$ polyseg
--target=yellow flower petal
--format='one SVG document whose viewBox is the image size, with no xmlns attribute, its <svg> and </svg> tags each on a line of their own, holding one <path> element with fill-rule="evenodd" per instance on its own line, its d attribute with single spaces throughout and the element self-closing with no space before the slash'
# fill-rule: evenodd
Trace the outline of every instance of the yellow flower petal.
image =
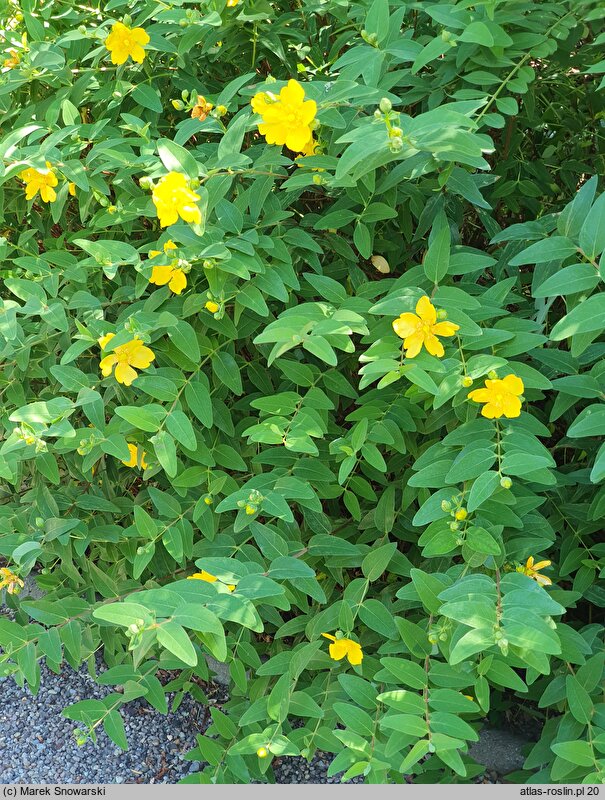
<svg viewBox="0 0 605 800">
<path fill-rule="evenodd" d="M 180 294 L 186 287 L 187 281 L 185 273 L 180 269 L 173 270 L 171 279 L 169 285 L 170 290 L 176 294 Z"/>
<path fill-rule="evenodd" d="M 414 358 L 420 353 L 424 341 L 424 337 L 422 331 L 419 331 L 407 337 L 404 341 L 404 347 L 406 351 L 406 358 Z"/>
<path fill-rule="evenodd" d="M 457 324 L 447 321 L 437 323 L 432 326 L 432 333 L 438 336 L 449 337 L 453 336 L 459 330 L 459 326 Z"/>
<path fill-rule="evenodd" d="M 347 655 L 348 651 L 347 640 L 343 639 L 333 641 L 335 642 L 329 645 L 329 651 L 330 657 L 334 660 L 341 660 Z"/>
<path fill-rule="evenodd" d="M 154 266 L 152 272 L 149 282 L 159 286 L 165 285 L 169 283 L 173 274 L 173 270 L 171 266 Z"/>
<path fill-rule="evenodd" d="M 427 333 L 424 338 L 424 344 L 429 354 L 439 357 L 443 357 L 445 351 L 440 341 L 431 333 Z"/>
<path fill-rule="evenodd" d="M 126 386 L 130 386 L 137 376 L 137 372 L 127 363 L 123 362 L 119 362 L 115 368 L 115 377 L 118 382 L 123 384 Z"/>
<path fill-rule="evenodd" d="M 514 395 L 522 395 L 524 391 L 524 385 L 522 380 L 518 377 L 512 374 L 511 374 L 502 379 L 501 383 L 502 383 L 506 391 Z"/>
<path fill-rule="evenodd" d="M 409 313 L 402 313 L 399 318 L 393 321 L 392 326 L 395 332 L 400 338 L 404 339 L 414 334 L 421 320 L 415 314 Z"/>
<path fill-rule="evenodd" d="M 428 296 L 426 296 L 421 297 L 416 306 L 416 314 L 420 317 L 422 321 L 427 323 L 430 325 L 435 325 L 437 318 L 436 310 Z"/>
</svg>

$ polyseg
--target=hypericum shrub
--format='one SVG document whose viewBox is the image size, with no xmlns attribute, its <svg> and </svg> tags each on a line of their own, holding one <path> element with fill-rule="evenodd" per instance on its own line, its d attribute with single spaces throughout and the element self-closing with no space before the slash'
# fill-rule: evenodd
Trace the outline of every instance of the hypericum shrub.
<svg viewBox="0 0 605 800">
<path fill-rule="evenodd" d="M 333 753 L 331 773 L 375 783 L 472 781 L 482 770 L 467 753 L 487 715 L 495 722 L 526 712 L 545 725 L 516 781 L 600 783 L 605 780 L 605 706 L 602 698 L 605 477 L 605 295 L 602 291 L 605 218 L 603 118 L 601 4 L 596 0 L 477 2 L 279 2 L 206 0 L 198 5 L 111 1 L 97 5 L 4 0 L 0 94 L 1 310 L 0 582 L 11 614 L 0 619 L 0 672 L 38 690 L 41 659 L 54 671 L 86 661 L 93 674 L 97 652 L 109 667 L 97 680 L 123 690 L 66 708 L 81 743 L 103 729 L 120 747 L 128 747 L 119 708 L 137 696 L 166 713 L 168 690 L 207 702 L 200 685 L 223 661 L 231 676 L 230 698 L 189 756 L 207 765 L 188 780 L 201 783 L 270 780 L 274 756 Z M 28 575 L 46 594 L 40 601 L 20 592 Z M 164 687 L 158 669 L 179 671 Z"/>
</svg>

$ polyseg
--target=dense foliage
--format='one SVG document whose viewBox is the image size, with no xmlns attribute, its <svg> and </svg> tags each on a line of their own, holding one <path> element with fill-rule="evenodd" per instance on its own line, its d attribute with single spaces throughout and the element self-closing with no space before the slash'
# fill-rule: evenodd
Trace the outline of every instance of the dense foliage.
<svg viewBox="0 0 605 800">
<path fill-rule="evenodd" d="M 514 781 L 605 782 L 605 707 L 602 694 L 605 479 L 605 270 L 604 120 L 602 4 L 596 0 L 457 0 L 301 0 L 295 4 L 257 0 L 112 0 L 85 5 L 56 0 L 1 1 L 4 59 L 0 79 L 1 310 L 0 578 L 11 613 L 0 618 L 0 672 L 37 690 L 42 659 L 55 671 L 86 662 L 95 675 L 100 654 L 109 668 L 97 680 L 122 690 L 66 708 L 82 742 L 103 729 L 119 746 L 127 745 L 119 707 L 138 696 L 166 712 L 168 691 L 206 703 L 203 684 L 224 661 L 231 676 L 230 698 L 189 756 L 207 763 L 197 783 L 271 781 L 274 756 L 334 753 L 331 773 L 372 783 L 473 781 L 482 770 L 467 753 L 486 716 L 496 725 L 530 714 L 542 733 Z M 28 574 L 46 594 L 39 601 L 18 590 Z"/>
</svg>

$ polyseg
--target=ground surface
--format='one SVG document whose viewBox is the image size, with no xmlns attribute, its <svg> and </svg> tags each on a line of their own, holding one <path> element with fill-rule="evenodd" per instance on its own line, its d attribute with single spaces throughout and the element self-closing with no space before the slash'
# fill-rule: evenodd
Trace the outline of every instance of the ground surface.
<svg viewBox="0 0 605 800">
<path fill-rule="evenodd" d="M 101 698 L 113 689 L 95 684 L 83 667 L 78 673 L 66 666 L 61 675 L 56 675 L 43 666 L 40 692 L 34 697 L 27 688 L 19 688 L 11 678 L 0 680 L 0 784 L 118 783 L 174 783 L 190 773 L 200 770 L 202 764 L 185 760 L 184 755 L 196 745 L 196 735 L 204 730 L 203 716 L 200 712 L 201 706 L 188 696 L 177 710 L 164 716 L 142 701 L 135 700 L 122 709 L 126 732 L 130 747 L 127 753 L 121 750 L 101 731 L 96 745 L 90 742 L 81 747 L 76 744 L 73 734 L 76 723 L 62 716 L 61 711 L 65 706 L 84 699 Z M 338 783 L 339 779 L 325 777 L 330 762 L 327 756 L 317 756 L 311 764 L 300 758 L 283 758 L 275 771 L 279 783 Z M 223 687 L 216 687 L 216 691 L 209 690 L 210 702 L 219 702 L 224 695 Z"/>
<path fill-rule="evenodd" d="M 104 697 L 112 687 L 97 686 L 83 667 L 78 673 L 66 667 L 60 676 L 43 667 L 41 689 L 35 698 L 27 688 L 20 689 L 11 678 L 0 681 L 0 783 L 175 783 L 188 774 L 199 770 L 202 764 L 185 760 L 184 755 L 196 745 L 196 734 L 203 732 L 204 723 L 199 704 L 188 696 L 176 711 L 164 716 L 148 706 L 144 701 L 133 701 L 122 709 L 130 749 L 124 753 L 101 731 L 96 745 L 89 742 L 79 748 L 72 736 L 76 723 L 63 717 L 61 711 L 67 705 L 83 699 Z M 472 756 L 489 768 L 488 782 L 498 780 L 496 776 L 521 767 L 523 760 L 521 749 L 525 741 L 520 737 L 507 731 L 487 731 L 482 732 L 480 743 L 473 745 Z M 275 770 L 278 783 L 339 783 L 339 777 L 326 778 L 330 756 L 319 755 L 309 764 L 302 758 L 283 758 Z M 225 697 L 224 688 L 216 686 L 208 691 L 210 701 L 218 703 Z"/>
</svg>

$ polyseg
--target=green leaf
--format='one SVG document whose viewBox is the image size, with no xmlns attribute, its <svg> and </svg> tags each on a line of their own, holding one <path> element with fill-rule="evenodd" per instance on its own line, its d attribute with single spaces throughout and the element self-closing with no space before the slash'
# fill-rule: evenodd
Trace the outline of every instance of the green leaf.
<svg viewBox="0 0 605 800">
<path fill-rule="evenodd" d="M 175 622 L 162 622 L 157 629 L 157 636 L 158 642 L 175 656 L 189 666 L 196 666 L 198 662 L 197 654 L 186 632 L 183 627 Z"/>
<path fill-rule="evenodd" d="M 161 430 L 150 438 L 150 442 L 153 446 L 156 455 L 160 464 L 168 476 L 172 477 L 176 476 L 178 469 L 178 464 L 174 439 L 167 431 Z"/>
<path fill-rule="evenodd" d="M 110 740 L 124 751 L 128 751 L 128 742 L 126 735 L 124 723 L 120 713 L 114 709 L 109 711 L 103 720 L 103 727 Z"/>
<path fill-rule="evenodd" d="M 128 602 L 116 603 L 101 606 L 93 610 L 92 616 L 96 619 L 127 627 L 142 620 L 146 622 L 151 619 L 150 612 L 146 607 L 139 604 Z"/>
<path fill-rule="evenodd" d="M 594 259 L 600 255 L 605 248 L 605 193 L 602 193 L 597 199 L 587 215 L 585 219 L 579 234 L 579 243 L 582 250 L 588 257 Z"/>
<path fill-rule="evenodd" d="M 467 502 L 467 509 L 469 513 L 473 512 L 489 499 L 497 489 L 500 483 L 500 475 L 496 472 L 492 471 L 488 471 L 476 477 L 470 490 Z"/>
<path fill-rule="evenodd" d="M 168 139 L 163 138 L 157 141 L 157 147 L 160 158 L 166 170 L 185 173 L 189 179 L 196 179 L 199 174 L 198 163 L 190 152 L 183 147 Z"/>
<path fill-rule="evenodd" d="M 207 382 L 202 380 L 188 383 L 185 388 L 185 399 L 190 410 L 206 428 L 212 428 L 213 424 L 213 411 L 210 393 Z"/>
<path fill-rule="evenodd" d="M 223 351 L 219 351 L 211 358 L 212 368 L 219 381 L 229 388 L 234 394 L 239 395 L 243 394 L 242 382 L 238 365 L 234 357 L 230 354 Z"/>
<path fill-rule="evenodd" d="M 589 767 L 594 765 L 594 755 L 592 749 L 587 741 L 566 741 L 564 742 L 556 742 L 551 745 L 551 750 L 558 756 L 576 765 Z"/>
<path fill-rule="evenodd" d="M 447 274 L 449 267 L 451 236 L 449 224 L 444 218 L 431 243 L 424 257 L 423 265 L 426 276 L 429 280 L 436 284 Z"/>
<path fill-rule="evenodd" d="M 550 335 L 551 340 L 559 341 L 581 333 L 589 333 L 602 330 L 605 326 L 605 294 L 598 294 L 590 297 L 575 307 L 554 326 Z"/>
<path fill-rule="evenodd" d="M 589 694 L 586 690 L 580 683 L 575 676 L 569 674 L 566 678 L 566 690 L 567 700 L 572 716 L 579 722 L 585 724 L 590 722 L 594 712 L 594 707 Z"/>
<path fill-rule="evenodd" d="M 554 261 L 561 261 L 573 254 L 577 252 L 577 247 L 571 240 L 566 237 L 560 236 L 553 236 L 538 242 L 534 243 L 509 260 L 510 266 L 516 266 L 530 264 L 539 264 Z"/>
<path fill-rule="evenodd" d="M 163 110 L 163 106 L 159 91 L 153 88 L 148 83 L 141 83 L 132 91 L 132 97 L 135 102 L 155 112 L 161 113 Z"/>
<path fill-rule="evenodd" d="M 593 437 L 599 437 L 605 435 L 605 403 L 597 403 L 591 405 L 586 408 L 577 416 L 568 429 L 567 434 L 570 438 Z"/>
<path fill-rule="evenodd" d="M 397 543 L 389 543 L 371 551 L 364 558 L 361 565 L 362 571 L 365 577 L 371 582 L 375 581 L 383 574 L 397 549 Z"/>
</svg>

